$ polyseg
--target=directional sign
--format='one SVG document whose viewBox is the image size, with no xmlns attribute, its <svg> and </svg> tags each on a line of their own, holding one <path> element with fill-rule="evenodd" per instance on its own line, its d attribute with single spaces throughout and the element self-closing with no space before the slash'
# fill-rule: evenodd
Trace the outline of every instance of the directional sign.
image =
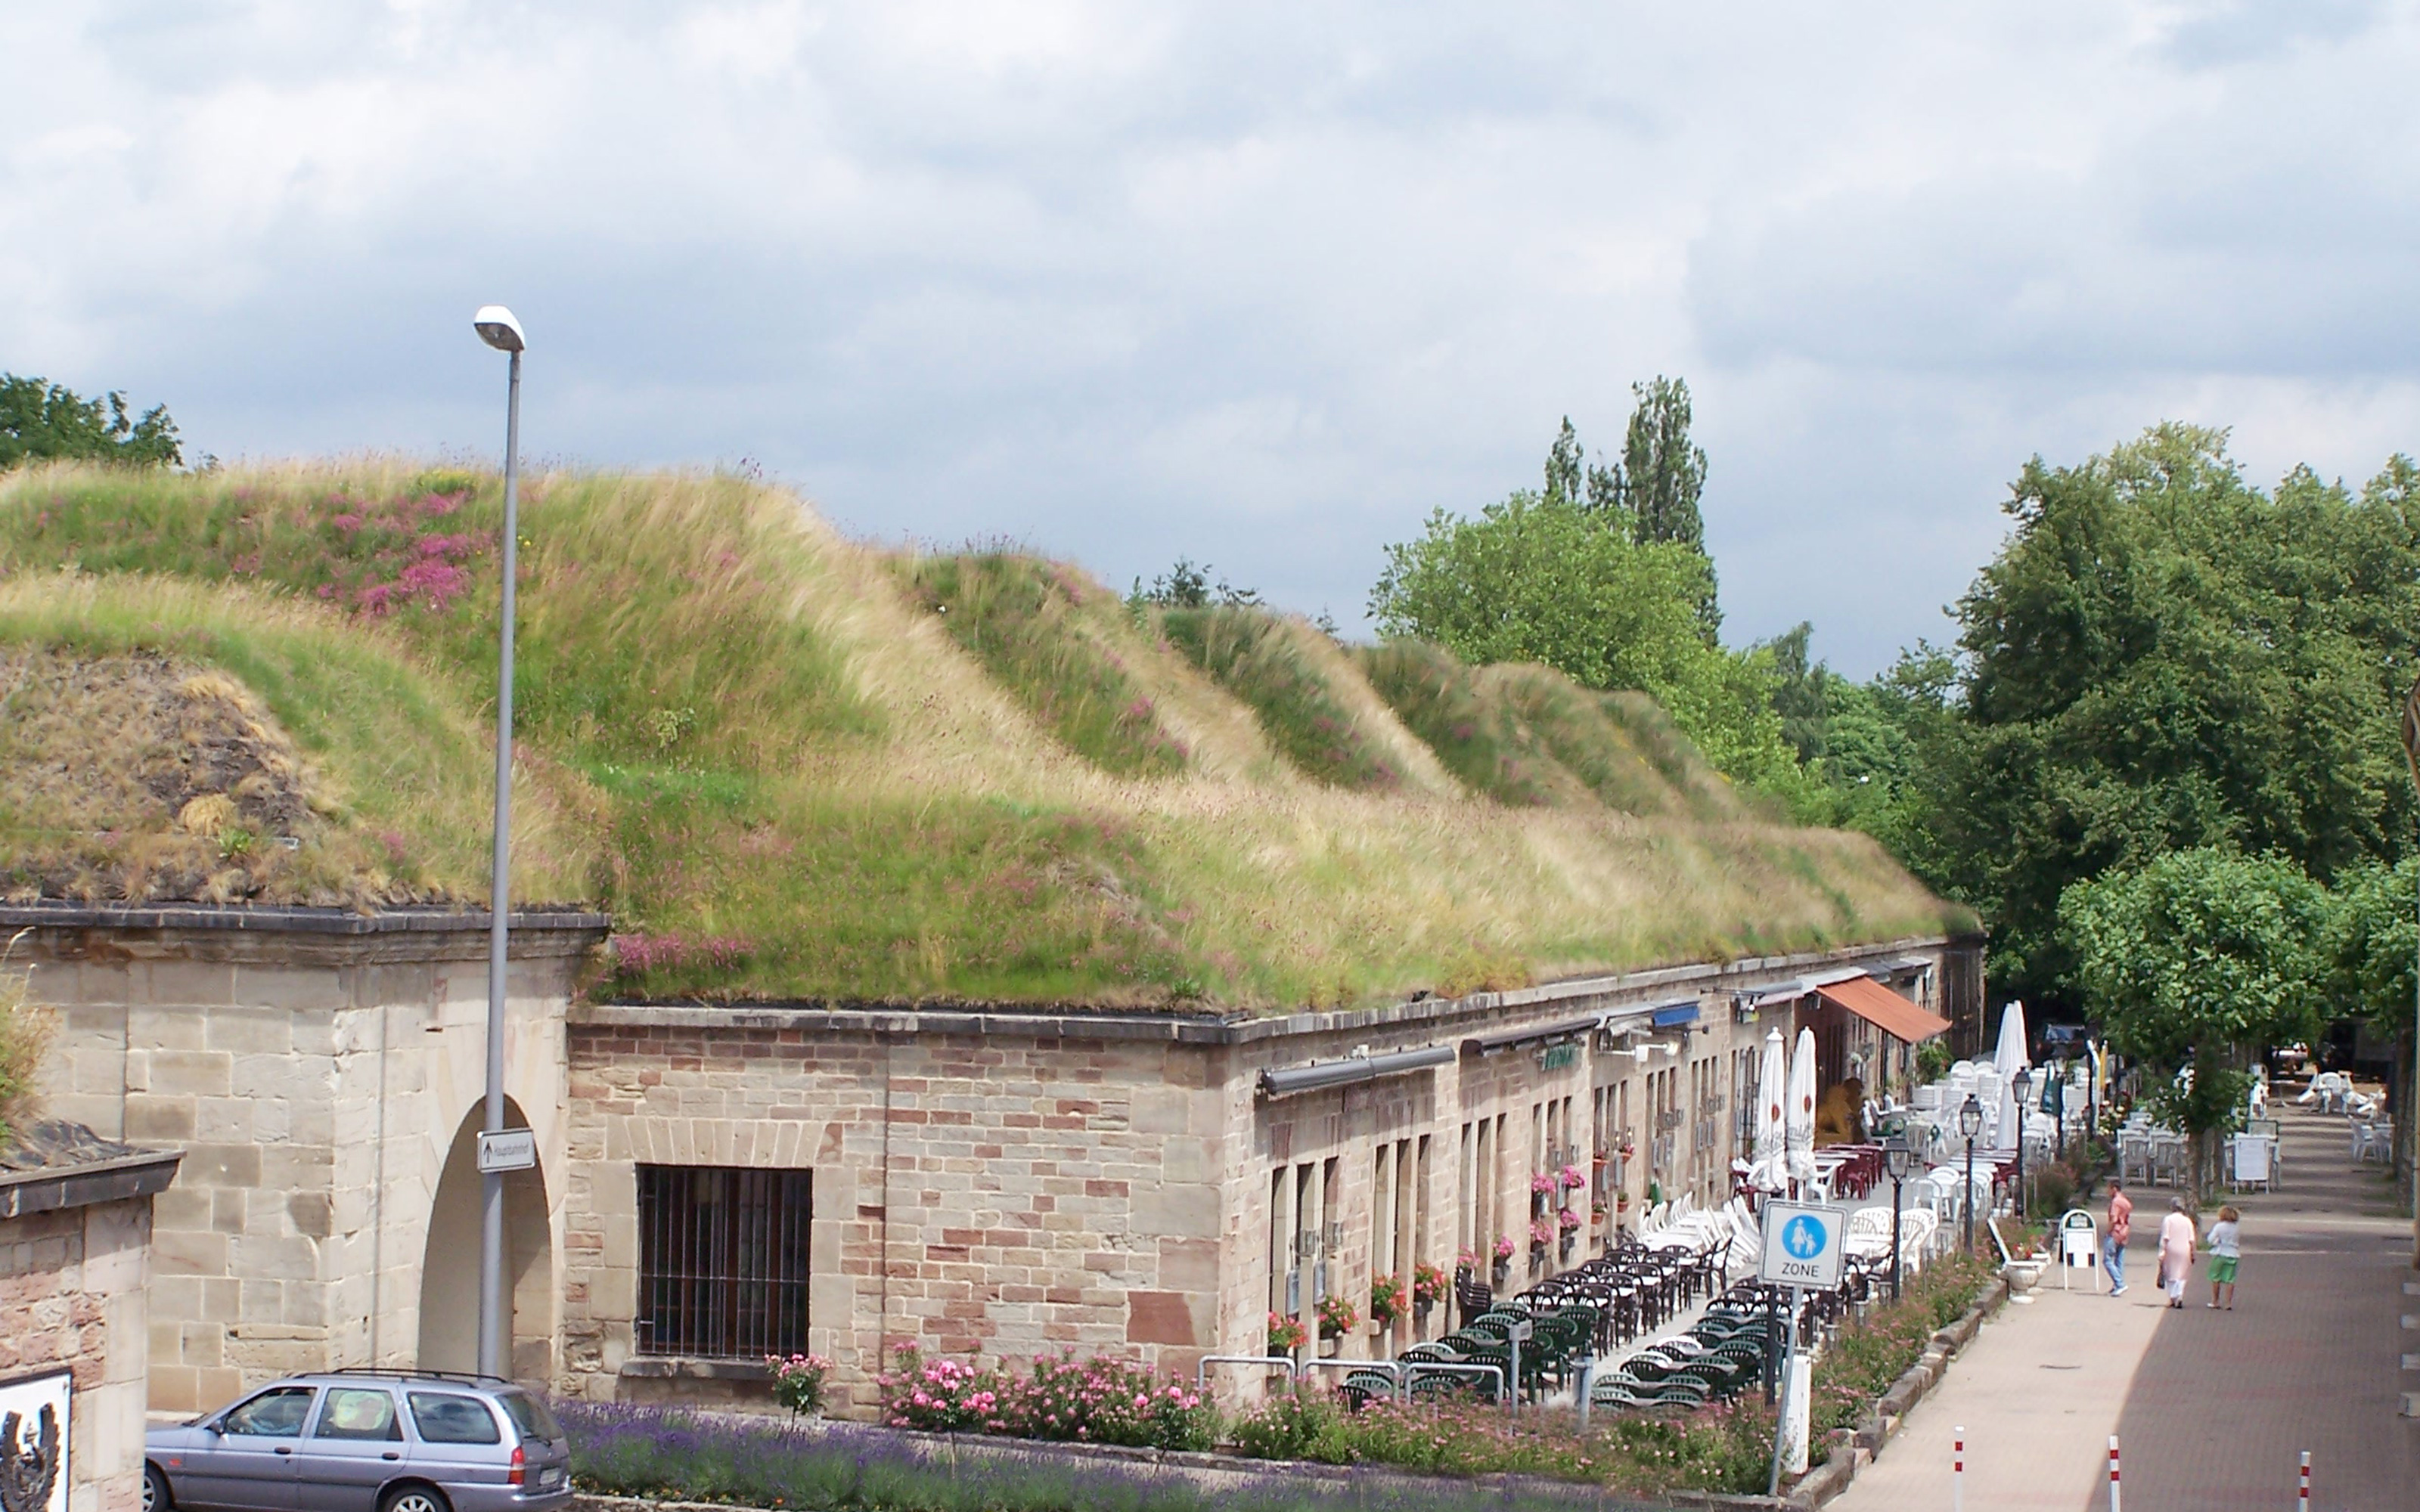
<svg viewBox="0 0 2420 1512">
<path fill-rule="evenodd" d="M 534 1131 L 526 1129 L 481 1132 L 478 1142 L 477 1166 L 482 1175 L 533 1168 L 537 1163 Z"/>
<path fill-rule="evenodd" d="M 1805 1288 L 1830 1288 L 1839 1285 L 1844 1257 L 1845 1209 L 1830 1206 L 1768 1201 L 1762 1211 L 1762 1244 L 1758 1275 L 1764 1282 Z"/>
<path fill-rule="evenodd" d="M 1525 1319 L 1512 1322 L 1507 1326 L 1506 1335 L 1508 1342 L 1516 1343 L 1528 1341 L 1532 1335 L 1533 1322 Z"/>
</svg>

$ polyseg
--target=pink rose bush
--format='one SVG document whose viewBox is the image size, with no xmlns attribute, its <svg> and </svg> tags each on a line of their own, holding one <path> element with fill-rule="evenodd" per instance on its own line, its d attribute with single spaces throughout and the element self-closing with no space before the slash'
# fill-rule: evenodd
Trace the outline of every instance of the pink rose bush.
<svg viewBox="0 0 2420 1512">
<path fill-rule="evenodd" d="M 914 1350 L 902 1350 L 897 1372 L 882 1377 L 884 1420 L 892 1427 L 934 1431 L 966 1431 L 1006 1437 L 1200 1451 L 1213 1446 L 1217 1424 L 1215 1410 L 1203 1396 L 1183 1382 L 1163 1381 L 1138 1365 L 1109 1359 L 1076 1360 L 1072 1353 L 1035 1359 L 1028 1375 L 975 1367 L 946 1359 L 924 1362 Z"/>
</svg>

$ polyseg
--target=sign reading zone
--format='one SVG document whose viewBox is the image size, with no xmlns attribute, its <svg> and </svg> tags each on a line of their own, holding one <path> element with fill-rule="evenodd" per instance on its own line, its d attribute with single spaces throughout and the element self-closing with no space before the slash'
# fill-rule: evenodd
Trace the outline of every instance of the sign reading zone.
<svg viewBox="0 0 2420 1512">
<path fill-rule="evenodd" d="M 1845 1209 L 1770 1200 L 1763 1207 L 1759 1278 L 1764 1282 L 1803 1288 L 1830 1288 L 1839 1285 L 1843 1266 Z"/>
</svg>

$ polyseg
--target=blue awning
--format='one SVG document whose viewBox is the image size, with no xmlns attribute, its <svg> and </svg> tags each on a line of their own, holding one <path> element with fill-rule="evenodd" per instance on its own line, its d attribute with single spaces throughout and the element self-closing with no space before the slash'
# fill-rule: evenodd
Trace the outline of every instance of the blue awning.
<svg viewBox="0 0 2420 1512">
<path fill-rule="evenodd" d="M 1654 1027 L 1661 1028 L 1694 1023 L 1699 1018 L 1699 1003 L 1695 999 L 1659 1007 L 1652 1011 L 1651 1022 Z"/>
</svg>

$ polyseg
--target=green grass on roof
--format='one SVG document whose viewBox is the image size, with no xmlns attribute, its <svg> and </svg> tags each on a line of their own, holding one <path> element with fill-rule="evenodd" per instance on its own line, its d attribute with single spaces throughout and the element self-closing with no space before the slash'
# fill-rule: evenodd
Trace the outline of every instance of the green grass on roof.
<svg viewBox="0 0 2420 1512">
<path fill-rule="evenodd" d="M 729 476 L 562 473 L 528 479 L 521 531 L 516 892 L 520 901 L 592 902 L 612 911 L 622 935 L 615 994 L 1282 1009 L 1936 931 L 1950 914 L 1863 837 L 1792 827 L 1746 811 L 1653 710 L 1403 645 L 1347 655 L 1304 625 L 1265 616 L 1141 625 L 1080 573 L 1015 553 L 896 558 L 840 539 L 795 496 Z M 484 898 L 499 508 L 495 480 L 375 458 L 178 475 L 52 467 L 0 477 L 0 644 L 52 709 L 32 755 L 0 770 L 1 868 L 16 890 L 353 902 Z M 26 778 L 75 761 L 74 709 L 123 718 L 138 779 L 190 722 L 244 732 L 225 760 L 167 788 Z M 1311 741 L 1334 709 L 1359 741 L 1332 761 Z"/>
</svg>

